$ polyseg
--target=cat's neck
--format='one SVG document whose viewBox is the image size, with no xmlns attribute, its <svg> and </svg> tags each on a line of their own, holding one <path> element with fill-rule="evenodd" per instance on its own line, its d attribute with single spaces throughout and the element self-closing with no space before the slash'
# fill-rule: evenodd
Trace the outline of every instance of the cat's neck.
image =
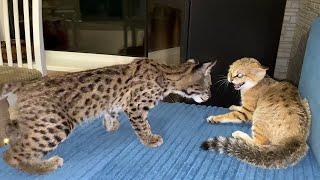
<svg viewBox="0 0 320 180">
<path fill-rule="evenodd" d="M 271 78 L 268 77 L 265 77 L 261 80 L 255 85 L 249 89 L 245 90 L 241 90 L 241 97 L 243 97 L 247 95 L 253 96 L 251 95 L 256 94 L 256 92 L 262 92 L 261 89 L 262 88 L 264 87 L 267 80 Z"/>
</svg>

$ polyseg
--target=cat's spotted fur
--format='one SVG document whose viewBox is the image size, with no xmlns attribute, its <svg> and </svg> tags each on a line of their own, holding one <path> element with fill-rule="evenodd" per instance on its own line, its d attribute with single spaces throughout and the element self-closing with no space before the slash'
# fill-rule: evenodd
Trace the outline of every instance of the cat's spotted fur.
<svg viewBox="0 0 320 180">
<path fill-rule="evenodd" d="M 207 150 L 211 149 L 234 156 L 245 162 L 264 168 L 281 168 L 296 164 L 306 153 L 308 149 L 307 140 L 309 134 L 310 122 L 310 111 L 307 101 L 301 101 L 297 88 L 287 82 L 281 82 L 265 77 L 267 69 L 261 65 L 258 61 L 252 58 L 244 58 L 234 62 L 230 67 L 228 75 L 228 81 L 234 84 L 235 88 L 241 91 L 241 106 L 230 106 L 231 112 L 223 115 L 211 116 L 207 119 L 211 123 L 231 123 L 252 122 L 252 136 L 240 131 L 233 132 L 231 137 L 217 137 L 209 139 L 203 143 L 202 147 Z"/>
<path fill-rule="evenodd" d="M 115 66 L 75 73 L 68 74 L 61 77 L 52 78 L 48 78 L 25 85 L 13 84 L 9 84 L 5 85 L 2 91 L 2 96 L 8 96 L 12 99 L 16 99 L 16 103 L 11 105 L 11 122 L 8 126 L 7 133 L 10 139 L 10 147 L 4 154 L 4 160 L 9 164 L 17 168 L 30 173 L 44 173 L 52 171 L 63 164 L 63 159 L 57 156 L 52 157 L 46 160 L 42 158 L 46 153 L 54 149 L 66 138 L 76 125 L 87 119 L 103 113 L 105 118 L 104 123 L 107 131 L 113 131 L 119 128 L 118 111 L 123 111 L 128 115 L 131 124 L 136 134 L 144 145 L 151 147 L 159 147 L 163 142 L 161 136 L 152 133 L 147 117 L 149 109 L 154 107 L 157 101 L 161 100 L 170 93 L 177 93 L 186 97 L 191 98 L 198 102 L 206 101 L 209 97 L 211 80 L 210 73 L 213 63 L 208 63 L 200 65 L 191 60 L 177 67 L 168 67 L 147 59 L 138 59 L 129 64 Z"/>
</svg>

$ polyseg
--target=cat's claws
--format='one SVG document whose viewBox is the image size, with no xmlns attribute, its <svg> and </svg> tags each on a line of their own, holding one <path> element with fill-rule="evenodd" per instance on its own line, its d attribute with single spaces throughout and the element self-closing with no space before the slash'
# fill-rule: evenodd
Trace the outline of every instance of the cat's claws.
<svg viewBox="0 0 320 180">
<path fill-rule="evenodd" d="M 215 116 L 210 116 L 207 118 L 207 122 L 210 123 L 215 124 L 220 122 L 215 121 Z"/>
</svg>

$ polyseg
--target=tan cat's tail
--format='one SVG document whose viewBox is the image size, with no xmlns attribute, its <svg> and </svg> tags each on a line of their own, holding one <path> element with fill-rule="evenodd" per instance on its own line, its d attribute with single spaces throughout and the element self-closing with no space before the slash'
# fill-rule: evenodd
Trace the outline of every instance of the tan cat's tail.
<svg viewBox="0 0 320 180">
<path fill-rule="evenodd" d="M 294 165 L 302 159 L 306 153 L 308 149 L 308 145 L 304 142 L 293 140 L 282 146 L 275 146 L 271 145 L 267 146 L 260 146 L 249 144 L 241 139 L 230 137 L 223 137 L 219 136 L 217 137 L 211 138 L 206 141 L 202 144 L 201 148 L 205 150 L 213 150 L 233 156 L 243 161 L 252 165 L 264 168 L 284 168 L 289 166 Z"/>
</svg>

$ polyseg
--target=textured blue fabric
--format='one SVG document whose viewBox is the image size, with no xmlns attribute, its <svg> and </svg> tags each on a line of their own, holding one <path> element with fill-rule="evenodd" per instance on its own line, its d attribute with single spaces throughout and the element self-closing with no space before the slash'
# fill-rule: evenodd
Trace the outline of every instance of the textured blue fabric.
<svg viewBox="0 0 320 180">
<path fill-rule="evenodd" d="M 202 141 L 210 137 L 220 135 L 230 136 L 231 133 L 236 130 L 248 131 L 251 125 L 237 124 L 228 124 L 210 125 L 204 120 L 208 115 L 219 114 L 227 112 L 227 110 L 223 108 L 201 106 L 181 104 L 173 104 L 161 103 L 151 111 L 149 117 L 154 133 L 161 134 L 164 139 L 164 144 L 158 148 L 154 149 L 147 148 L 141 145 L 130 126 L 126 117 L 121 115 L 121 125 L 119 130 L 113 133 L 109 133 L 102 127 L 101 120 L 97 120 L 91 123 L 87 123 L 82 125 L 75 130 L 68 139 L 59 146 L 57 150 L 53 151 L 49 156 L 58 155 L 65 159 L 63 167 L 54 172 L 47 175 L 38 176 L 25 174 L 10 167 L 0 160 L 0 179 L 11 179 L 15 180 L 24 179 L 82 179 L 157 179 L 161 180 L 166 179 L 211 179 L 277 179 L 281 180 L 286 179 L 320 179 L 320 170 L 311 152 L 296 166 L 280 170 L 268 170 L 256 168 L 241 162 L 234 158 L 212 152 L 201 151 L 199 147 Z M 3 152 L 4 148 L 0 150 Z"/>
<path fill-rule="evenodd" d="M 320 115 L 320 62 L 320 18 L 317 18 L 312 25 L 309 36 L 306 48 L 304 60 L 301 75 L 299 87 L 302 96 L 307 98 L 309 102 L 312 114 L 312 120 L 310 140 L 310 144 L 319 165 L 320 163 Z"/>
</svg>

